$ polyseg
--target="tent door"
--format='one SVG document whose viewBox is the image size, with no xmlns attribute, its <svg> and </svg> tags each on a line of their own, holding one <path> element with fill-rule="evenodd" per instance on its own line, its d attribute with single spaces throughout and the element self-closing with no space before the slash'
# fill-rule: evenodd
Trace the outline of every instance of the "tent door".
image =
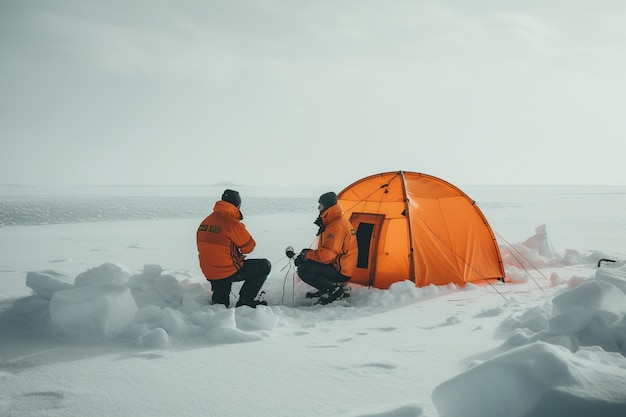
<svg viewBox="0 0 626 417">
<path fill-rule="evenodd" d="M 352 277 L 354 281 L 366 284 L 370 286 L 374 285 L 376 265 L 376 257 L 381 227 L 385 216 L 382 214 L 363 213 L 353 212 L 350 218 L 350 222 L 355 230 L 358 244 L 358 254 L 357 267 Z"/>
</svg>

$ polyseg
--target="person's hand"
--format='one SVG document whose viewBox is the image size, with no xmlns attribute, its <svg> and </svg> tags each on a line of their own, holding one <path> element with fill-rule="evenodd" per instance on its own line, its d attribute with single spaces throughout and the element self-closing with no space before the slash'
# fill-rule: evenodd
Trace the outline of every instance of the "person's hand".
<svg viewBox="0 0 626 417">
<path fill-rule="evenodd" d="M 306 260 L 306 253 L 307 253 L 309 249 L 303 249 L 294 260 L 294 263 L 296 267 L 305 262 Z"/>
<path fill-rule="evenodd" d="M 325 226 L 321 217 L 319 215 L 313 223 L 319 227 L 318 231 L 316 235 L 318 236 L 324 231 L 325 227 Z"/>
<path fill-rule="evenodd" d="M 319 227 L 322 227 L 323 223 L 323 221 L 321 217 L 322 216 L 318 216 L 313 223 Z"/>
</svg>

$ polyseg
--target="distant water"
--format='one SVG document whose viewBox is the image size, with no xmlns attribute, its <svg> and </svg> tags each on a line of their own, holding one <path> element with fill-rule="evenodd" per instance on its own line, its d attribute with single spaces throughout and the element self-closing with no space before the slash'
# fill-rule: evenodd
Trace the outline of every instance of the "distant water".
<svg viewBox="0 0 626 417">
<path fill-rule="evenodd" d="M 8 187 L 0 187 L 0 226 L 59 224 L 125 220 L 145 220 L 183 218 L 202 218 L 212 211 L 215 201 L 219 199 L 224 187 L 89 187 L 63 188 L 40 188 Z M 241 191 L 243 201 L 241 211 L 246 215 L 312 212 L 317 208 L 317 194 L 313 194 L 309 197 L 289 197 L 290 190 L 262 190 L 257 189 Z"/>
<path fill-rule="evenodd" d="M 498 236 L 513 242 L 522 241 L 533 234 L 536 227 L 545 224 L 558 249 L 599 249 L 610 253 L 616 251 L 626 255 L 626 187 L 538 186 L 460 186 L 462 190 L 477 203 Z M 107 221 L 187 218 L 202 218 L 210 212 L 225 186 L 187 187 L 87 187 L 65 188 L 33 188 L 0 186 L 0 226 L 63 224 Z M 311 187 L 283 188 L 233 186 L 241 192 L 243 200 L 242 211 L 245 215 L 315 213 L 318 195 L 329 190 Z"/>
</svg>

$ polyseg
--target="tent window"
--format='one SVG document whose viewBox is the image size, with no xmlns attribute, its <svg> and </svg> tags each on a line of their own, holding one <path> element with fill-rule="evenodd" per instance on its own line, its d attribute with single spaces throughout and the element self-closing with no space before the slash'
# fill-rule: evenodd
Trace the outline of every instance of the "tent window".
<svg viewBox="0 0 626 417">
<path fill-rule="evenodd" d="M 357 228 L 356 235 L 358 246 L 358 253 L 357 268 L 368 268 L 371 239 L 374 228 L 374 224 L 370 223 L 366 223 L 360 222 Z"/>
</svg>

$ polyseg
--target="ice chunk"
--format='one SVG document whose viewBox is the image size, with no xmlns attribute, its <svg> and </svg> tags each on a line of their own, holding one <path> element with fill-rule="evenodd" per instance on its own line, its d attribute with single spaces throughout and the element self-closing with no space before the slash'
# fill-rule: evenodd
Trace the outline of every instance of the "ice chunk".
<svg viewBox="0 0 626 417">
<path fill-rule="evenodd" d="M 117 334 L 134 321 L 137 310 L 137 306 L 129 290 L 126 286 L 118 284 L 102 284 L 55 292 L 50 302 L 50 314 L 52 322 L 62 333 L 97 336 Z"/>
<path fill-rule="evenodd" d="M 39 295 L 49 300 L 56 291 L 68 290 L 74 287 L 72 284 L 59 280 L 60 275 L 53 272 L 45 271 L 47 272 L 27 272 L 26 285 Z"/>
<path fill-rule="evenodd" d="M 78 287 L 108 283 L 120 283 L 124 280 L 127 279 L 129 274 L 117 265 L 110 263 L 106 263 L 88 270 L 76 276 L 74 284 Z"/>
</svg>

